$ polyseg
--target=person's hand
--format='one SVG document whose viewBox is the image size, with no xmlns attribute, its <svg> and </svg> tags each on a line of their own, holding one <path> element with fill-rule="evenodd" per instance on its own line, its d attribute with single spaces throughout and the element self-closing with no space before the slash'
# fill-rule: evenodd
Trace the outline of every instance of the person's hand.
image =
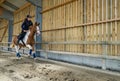
<svg viewBox="0 0 120 81">
<path fill-rule="evenodd" d="M 24 32 L 27 32 L 29 30 L 24 30 Z"/>
</svg>

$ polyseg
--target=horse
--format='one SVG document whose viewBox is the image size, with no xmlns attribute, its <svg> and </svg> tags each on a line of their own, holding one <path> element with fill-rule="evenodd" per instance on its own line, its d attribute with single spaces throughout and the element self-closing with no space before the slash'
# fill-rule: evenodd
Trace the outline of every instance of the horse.
<svg viewBox="0 0 120 81">
<path fill-rule="evenodd" d="M 19 59 L 21 56 L 20 54 L 19 51 L 22 47 L 26 47 L 30 49 L 28 50 L 30 50 L 28 55 L 31 56 L 33 56 L 34 60 L 36 58 L 35 49 L 34 47 L 35 43 L 35 39 L 34 38 L 35 34 L 40 35 L 40 31 L 39 26 L 40 23 L 35 22 L 35 24 L 34 25 L 29 27 L 29 29 L 26 34 L 24 38 L 22 39 L 24 40 L 20 40 L 18 45 L 18 42 L 17 44 L 18 38 L 18 36 L 16 36 L 14 37 L 11 45 L 10 46 L 11 48 L 15 47 L 16 53 L 16 55 Z"/>
</svg>

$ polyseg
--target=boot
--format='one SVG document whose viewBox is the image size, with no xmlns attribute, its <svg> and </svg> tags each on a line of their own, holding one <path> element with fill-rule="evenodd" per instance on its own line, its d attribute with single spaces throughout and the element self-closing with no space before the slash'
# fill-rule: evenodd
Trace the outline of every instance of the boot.
<svg viewBox="0 0 120 81">
<path fill-rule="evenodd" d="M 21 34 L 19 34 L 17 38 L 18 40 L 17 39 L 17 43 L 18 45 L 21 38 Z"/>
<path fill-rule="evenodd" d="M 17 46 L 18 45 L 20 40 L 18 38 L 17 42 Z"/>
</svg>

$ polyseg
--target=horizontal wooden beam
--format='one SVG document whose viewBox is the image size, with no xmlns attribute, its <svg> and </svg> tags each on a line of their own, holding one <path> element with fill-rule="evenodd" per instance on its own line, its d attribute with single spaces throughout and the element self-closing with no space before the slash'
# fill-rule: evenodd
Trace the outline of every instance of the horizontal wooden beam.
<svg viewBox="0 0 120 81">
<path fill-rule="evenodd" d="M 5 25 L 7 26 L 0 27 L 0 30 L 4 29 L 9 25 Z"/>
<path fill-rule="evenodd" d="M 45 9 L 41 12 L 39 13 L 44 13 L 48 11 L 52 10 L 65 5 L 71 3 L 75 1 L 78 1 L 76 0 L 71 0 L 69 1 L 68 1 L 64 3 L 58 5 Z"/>
<path fill-rule="evenodd" d="M 3 36 L 6 37 L 10 37 L 8 36 Z M 0 38 L 2 38 L 1 36 Z"/>
<path fill-rule="evenodd" d="M 47 45 L 52 44 L 54 45 L 55 44 L 59 45 L 63 44 L 76 45 L 120 45 L 120 41 L 67 41 L 63 42 L 46 42 L 38 43 L 38 42 L 35 44 L 49 44 Z"/>
<path fill-rule="evenodd" d="M 68 42 L 64 41 L 66 42 L 37 42 L 34 44 L 59 44 L 57 45 L 62 44 L 78 44 L 83 45 L 84 44 L 95 45 L 99 44 L 98 45 L 102 44 L 100 45 L 120 45 L 120 41 L 66 41 Z M 13 42 L 0 42 L 0 44 L 11 44 Z"/>
<path fill-rule="evenodd" d="M 17 35 L 11 35 L 14 36 L 18 36 L 20 34 L 15 34 Z"/>
<path fill-rule="evenodd" d="M 21 11 L 27 7 L 31 5 L 32 4 L 28 2 L 25 4 L 17 10 L 13 13 L 15 14 Z"/>
<path fill-rule="evenodd" d="M 113 19 L 100 21 L 91 23 L 88 23 L 80 24 L 72 26 L 60 27 L 55 29 L 43 30 L 41 32 L 53 31 L 65 29 L 75 28 L 85 26 L 94 25 L 107 23 L 118 21 L 120 21 L 120 18 L 116 18 L 118 19 Z"/>
</svg>

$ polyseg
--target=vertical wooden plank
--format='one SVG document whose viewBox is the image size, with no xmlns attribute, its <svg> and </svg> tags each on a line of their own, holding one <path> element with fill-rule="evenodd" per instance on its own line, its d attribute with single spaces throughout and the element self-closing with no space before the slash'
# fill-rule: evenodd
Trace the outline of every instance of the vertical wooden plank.
<svg viewBox="0 0 120 81">
<path fill-rule="evenodd" d="M 58 16 L 59 12 L 59 8 L 57 8 L 56 11 L 56 23 L 55 28 L 57 28 L 59 24 L 58 23 L 59 19 L 58 18 L 59 14 Z M 54 35 L 55 33 L 55 42 L 57 42 L 58 34 L 59 34 L 59 30 L 55 31 Z M 57 46 L 56 44 L 54 49 L 58 50 L 56 49 L 58 49 L 58 44 Z M 56 6 L 59 2 L 59 0 L 56 0 Z"/>
<path fill-rule="evenodd" d="M 91 24 L 93 21 L 93 4 L 94 6 L 93 0 L 91 0 Z M 93 25 L 91 25 L 90 30 L 90 41 L 94 41 L 92 40 L 93 38 Z M 90 52 L 91 54 L 93 51 L 93 45 L 90 45 L 90 49 L 91 47 Z"/>
<path fill-rule="evenodd" d="M 88 14 L 89 10 L 89 1 L 86 1 L 86 23 L 88 23 L 89 17 L 88 19 L 89 16 L 89 12 Z M 90 40 L 89 39 L 89 33 L 88 35 L 89 26 L 86 26 L 86 41 Z M 86 51 L 87 54 L 89 49 L 88 46 L 90 45 L 86 45 L 86 49 L 85 47 Z"/>
<path fill-rule="evenodd" d="M 111 7 L 110 11 L 111 15 L 110 14 L 110 19 L 112 19 L 112 12 L 113 6 L 112 8 L 113 4 L 112 6 L 112 0 L 110 0 L 110 7 L 111 5 L 110 9 Z M 112 21 L 110 24 L 110 41 L 112 41 Z M 110 51 L 111 49 L 110 54 L 111 56 L 112 54 L 112 45 L 110 45 Z"/>
<path fill-rule="evenodd" d="M 96 0 L 96 22 L 100 21 L 99 20 L 98 16 L 99 18 L 98 13 L 98 9 L 99 11 L 98 5 L 99 3 L 98 2 L 100 1 Z M 96 41 L 99 41 L 99 24 L 97 24 L 96 27 Z M 96 54 L 99 54 L 99 50 L 98 52 L 99 48 L 99 45 L 96 45 Z"/>
<path fill-rule="evenodd" d="M 97 14 L 96 10 L 96 6 L 97 0 L 94 0 L 94 22 L 96 22 L 96 12 Z M 96 28 L 97 30 L 96 26 L 97 28 L 97 25 L 94 25 L 94 41 L 96 41 L 96 37 L 97 33 L 96 35 L 97 31 Z M 96 50 L 97 46 L 98 45 L 94 45 L 94 54 L 98 53 L 97 52 L 97 48 Z"/>
<path fill-rule="evenodd" d="M 111 13 L 111 5 L 110 0 L 107 0 L 107 4 L 106 2 L 107 8 L 106 7 L 107 11 L 106 15 L 107 14 L 106 18 L 107 16 L 107 19 L 111 20 L 110 19 Z M 106 26 L 107 24 L 107 41 L 110 41 L 110 38 L 111 34 L 110 36 L 111 23 L 107 23 Z M 108 45 L 107 51 L 108 53 L 108 55 L 110 55 L 110 51 L 111 47 L 110 46 L 112 45 Z"/>
<path fill-rule="evenodd" d="M 87 10 L 86 12 L 87 8 L 87 7 L 86 3 L 87 5 L 87 0 L 83 0 L 83 9 L 84 7 L 83 12 L 84 13 L 83 17 L 84 15 L 83 19 L 83 23 L 86 23 L 87 22 L 86 19 Z M 86 35 L 87 37 L 86 30 L 87 26 L 84 26 L 84 31 L 83 29 L 84 35 L 84 41 L 86 41 Z M 86 53 L 86 45 L 84 45 L 84 53 Z"/>
<path fill-rule="evenodd" d="M 120 41 L 120 21 L 118 21 L 117 24 L 118 25 L 117 34 L 118 40 L 116 41 Z M 117 9 L 118 18 L 120 18 L 120 1 L 118 0 L 117 1 L 118 11 Z M 120 46 L 119 44 L 117 50 L 118 48 L 118 56 L 120 56 Z"/>
<path fill-rule="evenodd" d="M 103 3 L 103 20 L 106 20 L 106 0 L 104 0 Z M 103 24 L 103 41 L 106 41 L 106 24 L 107 23 Z"/>
<path fill-rule="evenodd" d="M 56 16 L 55 11 L 57 10 L 53 10 L 51 11 L 52 15 L 52 22 L 51 20 L 52 24 L 51 29 L 54 29 L 55 27 L 55 18 Z M 51 42 L 55 41 L 54 40 L 55 35 L 54 37 L 54 31 L 49 32 L 51 33 L 50 37 L 49 37 Z M 54 45 L 52 43 L 50 46 L 49 44 L 49 49 L 52 50 L 54 49 Z M 54 5 L 50 5 L 53 6 L 55 5 L 55 0 L 54 0 L 50 3 Z M 46 29 L 47 29 L 47 28 L 46 27 Z"/>
<path fill-rule="evenodd" d="M 117 8 L 118 8 L 117 4 L 117 0 L 115 0 L 115 18 L 116 20 L 118 16 L 117 15 Z M 118 25 L 117 27 L 117 21 L 115 21 L 115 41 L 117 41 L 117 29 Z M 117 45 L 115 45 L 115 56 L 117 56 Z"/>
<path fill-rule="evenodd" d="M 45 30 L 45 14 L 46 13 L 42 14 L 42 30 Z M 42 32 L 42 42 L 45 42 L 45 32 Z M 45 7 L 45 1 L 47 0 L 43 0 L 42 3 L 43 10 Z M 42 45 L 42 49 L 45 49 L 45 45 L 43 43 Z"/>
<path fill-rule="evenodd" d="M 65 10 L 66 12 L 65 6 L 66 8 L 65 4 L 62 8 L 62 10 L 61 10 L 63 15 L 62 20 L 62 27 L 65 27 L 65 23 L 66 19 L 65 16 L 66 16 L 65 12 L 66 14 Z M 65 32 L 67 30 L 62 30 L 62 40 L 63 42 L 67 40 L 65 40 L 66 35 Z M 67 51 L 65 49 L 65 45 L 64 44 L 62 45 L 63 51 Z M 62 3 L 66 2 L 64 1 L 66 0 L 62 0 Z"/>
<path fill-rule="evenodd" d="M 77 1 L 76 1 L 72 3 L 72 20 L 71 18 L 72 22 L 72 26 L 77 25 Z M 72 30 L 71 28 L 71 35 L 72 41 L 77 41 L 77 28 L 73 28 Z M 71 48 L 72 52 L 77 52 L 77 45 L 72 45 L 72 50 Z"/>
<path fill-rule="evenodd" d="M 91 0 L 87 1 L 87 23 L 90 23 L 91 21 Z M 90 41 L 90 36 L 91 38 L 90 32 L 91 27 L 90 29 L 91 26 L 87 26 L 87 32 L 86 30 L 87 36 L 87 40 L 85 41 Z M 86 49 L 88 50 L 86 50 L 88 54 L 89 52 L 90 54 L 90 44 L 89 46 L 88 44 Z"/>
<path fill-rule="evenodd" d="M 78 13 L 78 24 L 83 24 L 83 0 L 78 0 L 78 9 L 77 7 Z M 83 41 L 83 27 L 78 27 L 78 41 Z M 83 48 L 84 50 L 83 45 L 78 45 L 78 52 L 84 53 L 83 52 Z"/>
<path fill-rule="evenodd" d="M 60 6 L 58 9 L 58 17 L 57 28 L 60 27 L 61 19 L 59 15 L 60 15 Z M 61 30 L 58 30 L 58 36 L 57 40 L 59 43 L 61 38 L 60 34 Z M 57 50 L 61 50 L 60 46 L 62 45 L 57 45 Z M 60 0 L 58 0 L 58 4 L 62 3 L 60 1 Z"/>
<path fill-rule="evenodd" d="M 102 0 L 101 7 L 102 7 L 101 12 L 102 12 L 101 19 L 103 22 L 104 18 L 104 0 Z M 103 32 L 104 24 L 102 24 L 101 27 L 101 41 L 105 41 L 103 39 Z M 101 47 L 102 49 L 100 50 L 103 51 L 102 44 Z M 101 52 L 101 53 L 102 53 L 103 52 Z"/>
<path fill-rule="evenodd" d="M 108 12 L 109 10 L 108 10 L 108 0 L 106 0 L 106 20 L 108 20 Z M 108 41 L 108 23 L 106 23 L 106 31 L 105 31 L 106 36 L 105 36 L 106 39 L 105 40 Z M 107 49 L 109 48 L 109 46 L 107 46 Z M 107 52 L 108 53 L 108 52 Z M 108 54 L 107 55 L 108 55 Z"/>
<path fill-rule="evenodd" d="M 98 0 L 98 21 L 102 21 L 102 14 L 99 13 L 102 13 L 102 7 L 103 9 L 102 4 L 102 0 Z M 99 24 L 98 27 L 99 39 L 97 40 L 102 41 L 102 24 Z M 102 54 L 102 45 L 99 45 L 98 48 L 98 53 L 101 54 Z"/>
<path fill-rule="evenodd" d="M 67 5 L 66 6 L 66 25 L 67 27 L 69 25 L 69 21 L 71 20 L 69 20 L 71 12 L 70 14 L 70 7 L 71 9 L 70 4 Z M 69 33 L 69 29 L 66 29 L 66 41 L 70 41 L 70 40 L 69 37 L 70 39 Z M 66 45 L 66 51 L 69 51 L 69 45 Z"/>
<path fill-rule="evenodd" d="M 115 22 L 113 22 L 112 25 L 112 41 L 115 41 Z M 115 17 L 115 0 L 112 0 L 112 6 L 113 4 L 112 9 L 112 19 L 116 18 Z M 112 55 L 115 55 L 115 45 L 113 45 L 112 48 Z"/>
<path fill-rule="evenodd" d="M 69 17 L 69 22 L 68 26 L 71 26 L 73 24 L 72 19 L 73 12 L 72 11 L 72 6 L 73 8 L 72 3 L 70 3 L 70 9 L 68 10 L 70 10 L 69 14 L 70 12 Z M 69 34 L 69 41 L 73 41 L 72 40 L 71 34 L 73 29 L 72 27 L 71 30 L 70 28 L 68 32 Z M 70 43 L 69 47 L 69 51 L 72 52 L 73 48 L 72 50 L 72 45 Z"/>
</svg>

